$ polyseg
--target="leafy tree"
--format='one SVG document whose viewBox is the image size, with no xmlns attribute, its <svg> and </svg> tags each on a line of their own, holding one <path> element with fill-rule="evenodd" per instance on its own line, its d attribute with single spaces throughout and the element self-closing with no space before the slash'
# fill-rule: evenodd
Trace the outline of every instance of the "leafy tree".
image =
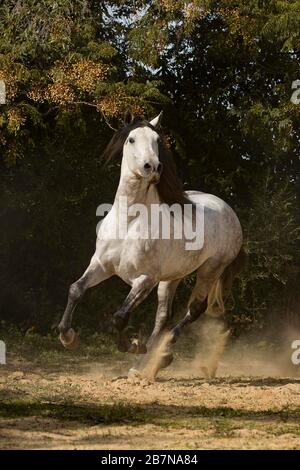
<svg viewBox="0 0 300 470">
<path fill-rule="evenodd" d="M 0 7 L 0 79 L 6 82 L 7 103 L 0 106 L 0 148 L 3 197 L 1 212 L 6 229 L 2 235 L 1 256 L 7 268 L 1 277 L 4 286 L 2 304 L 3 318 L 47 331 L 63 309 L 68 284 L 81 274 L 93 250 L 96 224 L 95 209 L 100 202 L 112 200 L 118 180 L 119 164 L 112 164 L 105 170 L 99 157 L 128 105 L 136 112 L 152 116 L 163 108 L 165 132 L 186 186 L 214 193 L 228 201 L 241 217 L 250 262 L 236 291 L 237 302 L 230 315 L 237 333 L 247 328 L 262 327 L 279 312 L 293 309 L 295 322 L 299 316 L 297 286 L 299 279 L 299 241 L 300 107 L 290 102 L 292 81 L 299 78 L 299 25 L 300 1 L 258 0 L 153 0 L 149 1 L 47 0 L 2 0 Z M 77 314 L 81 323 L 96 328 L 101 314 L 107 329 L 110 323 L 109 316 L 125 292 L 113 279 L 109 284 L 118 294 L 111 296 L 108 288 L 89 293 Z M 155 307 L 149 302 L 141 312 Z"/>
</svg>

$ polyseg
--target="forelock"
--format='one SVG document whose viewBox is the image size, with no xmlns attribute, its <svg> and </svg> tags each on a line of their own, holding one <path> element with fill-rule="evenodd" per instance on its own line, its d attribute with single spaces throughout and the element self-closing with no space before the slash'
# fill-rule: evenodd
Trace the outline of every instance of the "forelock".
<svg viewBox="0 0 300 470">
<path fill-rule="evenodd" d="M 155 128 L 148 123 L 146 121 L 145 125 L 143 125 L 136 127 L 133 129 L 129 131 L 128 136 L 131 135 L 136 135 L 140 132 L 138 131 L 142 131 L 141 133 L 144 135 L 149 135 L 147 136 L 153 135 L 153 131 L 157 137 L 159 135 Z"/>
</svg>

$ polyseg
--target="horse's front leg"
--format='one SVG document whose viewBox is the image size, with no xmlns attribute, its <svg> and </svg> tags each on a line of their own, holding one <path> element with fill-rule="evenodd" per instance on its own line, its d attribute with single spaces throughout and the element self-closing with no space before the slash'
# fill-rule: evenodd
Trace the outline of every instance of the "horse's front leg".
<svg viewBox="0 0 300 470">
<path fill-rule="evenodd" d="M 135 366 L 130 369 L 130 373 L 134 374 L 143 370 L 151 358 L 152 353 L 155 351 L 161 340 L 163 332 L 165 332 L 167 326 L 173 315 L 173 311 L 172 306 L 176 290 L 181 280 L 163 281 L 159 283 L 157 292 L 158 302 L 154 328 L 150 337 L 149 338 L 146 346 L 147 350 L 147 355 L 141 358 L 136 362 Z M 156 357 L 159 368 L 167 367 L 172 362 L 173 356 L 169 354 L 168 358 L 164 353 L 161 358 Z"/>
<path fill-rule="evenodd" d="M 146 351 L 145 347 L 141 348 L 135 342 L 131 342 L 125 333 L 124 330 L 128 324 L 131 311 L 135 308 L 147 297 L 158 282 L 154 277 L 147 275 L 141 275 L 133 281 L 131 289 L 120 309 L 113 315 L 113 322 L 119 332 L 118 349 L 123 352 L 127 352 L 128 351 L 138 353 L 145 353 Z"/>
<path fill-rule="evenodd" d="M 90 264 L 80 279 L 79 279 L 70 286 L 67 305 L 64 314 L 58 326 L 60 334 L 60 339 L 63 345 L 68 349 L 74 349 L 77 343 L 77 335 L 71 327 L 72 321 L 73 313 L 79 301 L 87 289 L 98 284 L 104 280 L 109 278 L 112 274 L 104 270 L 100 264 L 98 258 L 94 255 L 91 260 Z"/>
</svg>

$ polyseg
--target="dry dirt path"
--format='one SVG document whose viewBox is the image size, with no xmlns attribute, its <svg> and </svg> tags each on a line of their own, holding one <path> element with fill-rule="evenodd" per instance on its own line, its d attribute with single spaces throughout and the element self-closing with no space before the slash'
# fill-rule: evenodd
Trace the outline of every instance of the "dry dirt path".
<svg viewBox="0 0 300 470">
<path fill-rule="evenodd" d="M 0 449 L 208 449 L 300 449 L 300 378 L 230 376 L 222 366 L 218 378 L 210 381 L 188 372 L 183 362 L 178 370 L 171 368 L 161 374 L 156 382 L 146 380 L 117 378 L 128 370 L 128 363 L 124 361 L 106 360 L 102 362 L 89 363 L 85 361 L 73 363 L 71 359 L 64 367 L 60 365 L 42 366 L 13 358 L 7 366 L 0 366 Z"/>
</svg>

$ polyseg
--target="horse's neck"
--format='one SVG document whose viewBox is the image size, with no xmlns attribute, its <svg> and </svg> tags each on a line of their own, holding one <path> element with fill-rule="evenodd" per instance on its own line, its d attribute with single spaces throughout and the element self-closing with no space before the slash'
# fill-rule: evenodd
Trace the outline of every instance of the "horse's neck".
<svg viewBox="0 0 300 470">
<path fill-rule="evenodd" d="M 122 171 L 119 184 L 115 198 L 114 205 L 117 205 L 119 202 L 121 197 L 126 199 L 128 207 L 132 206 L 134 204 L 143 204 L 148 207 L 154 203 L 159 203 L 159 196 L 155 185 L 151 184 L 143 179 L 145 178 L 139 178 L 131 172 L 127 171 Z"/>
</svg>

